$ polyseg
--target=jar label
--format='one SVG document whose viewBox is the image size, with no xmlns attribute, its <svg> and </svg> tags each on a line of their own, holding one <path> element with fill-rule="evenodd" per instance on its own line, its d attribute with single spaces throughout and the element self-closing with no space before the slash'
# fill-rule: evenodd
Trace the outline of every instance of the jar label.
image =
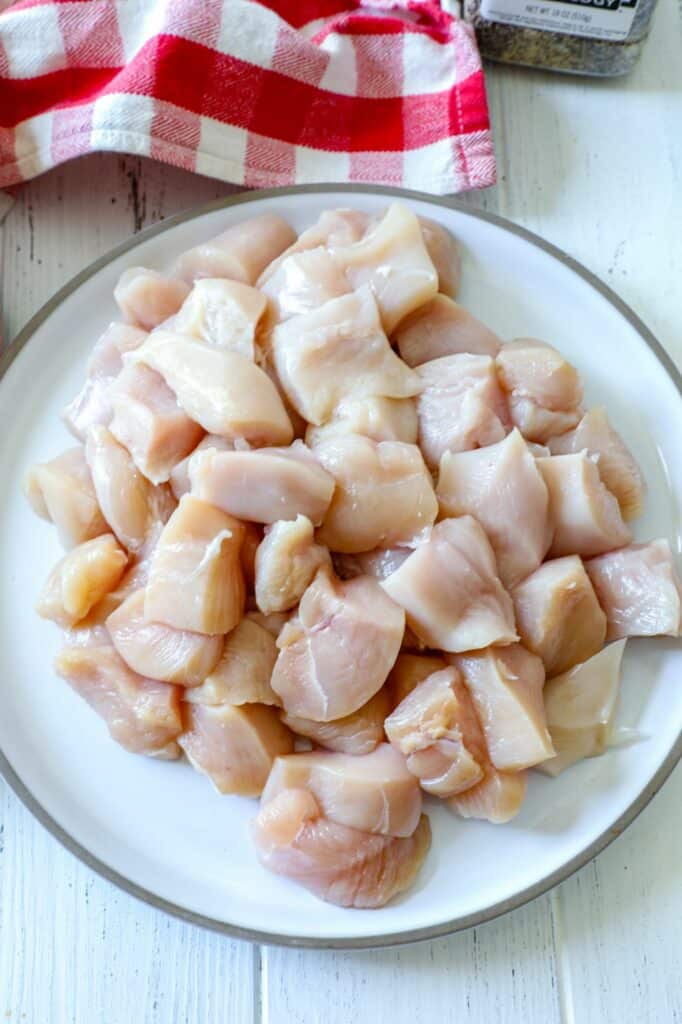
<svg viewBox="0 0 682 1024">
<path fill-rule="evenodd" d="M 633 20 L 638 0 L 480 0 L 480 15 L 489 21 L 589 38 L 620 42 L 628 36 Z"/>
</svg>

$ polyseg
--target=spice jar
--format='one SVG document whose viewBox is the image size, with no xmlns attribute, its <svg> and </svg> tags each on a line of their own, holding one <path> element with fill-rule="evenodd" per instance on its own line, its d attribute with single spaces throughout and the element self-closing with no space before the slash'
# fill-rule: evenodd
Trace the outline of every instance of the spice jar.
<svg viewBox="0 0 682 1024">
<path fill-rule="evenodd" d="M 465 18 L 473 24 L 482 56 L 494 60 L 570 73 L 609 77 L 627 74 L 639 58 L 646 37 L 656 0 L 463 0 Z"/>
</svg>

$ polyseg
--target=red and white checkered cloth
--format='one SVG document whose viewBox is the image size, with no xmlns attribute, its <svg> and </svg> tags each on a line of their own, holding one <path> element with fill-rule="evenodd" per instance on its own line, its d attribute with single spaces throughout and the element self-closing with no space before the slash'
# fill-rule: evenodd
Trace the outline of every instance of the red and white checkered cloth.
<svg viewBox="0 0 682 1024">
<path fill-rule="evenodd" d="M 492 184 L 496 175 L 480 57 L 471 28 L 431 0 L 242 0 L 19 0 L 0 14 L 0 188 L 26 180 L 63 161 L 96 150 L 111 150 L 149 156 L 196 172 L 248 186 L 267 187 L 299 183 L 343 181 L 392 184 L 444 194 Z"/>
</svg>

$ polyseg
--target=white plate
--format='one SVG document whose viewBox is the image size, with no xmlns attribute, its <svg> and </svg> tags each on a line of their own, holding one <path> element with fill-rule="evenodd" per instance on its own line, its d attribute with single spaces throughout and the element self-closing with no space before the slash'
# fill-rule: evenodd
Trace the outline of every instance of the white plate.
<svg viewBox="0 0 682 1024">
<path fill-rule="evenodd" d="M 429 806 L 434 844 L 414 889 L 380 911 L 347 911 L 330 906 L 259 867 L 250 843 L 249 826 L 256 804 L 248 799 L 217 795 L 206 779 L 184 763 L 164 763 L 130 755 L 111 741 L 102 722 L 54 673 L 50 665 L 59 643 L 58 630 L 38 618 L 31 609 L 42 581 L 60 553 L 53 529 L 30 514 L 21 492 L 21 477 L 30 462 L 49 459 L 73 442 L 59 421 L 59 410 L 79 387 L 88 351 L 106 323 L 117 316 L 111 292 L 121 271 L 129 265 L 164 266 L 180 251 L 257 212 L 276 209 L 302 230 L 326 207 L 349 205 L 376 212 L 396 191 L 332 187 L 268 192 L 228 199 L 169 220 L 135 238 L 89 268 L 62 291 L 33 319 L 0 367 L 0 481 L 0 648 L 4 667 L 0 679 L 0 765 L 7 779 L 42 822 L 86 863 L 143 899 L 195 922 L 266 942 L 338 946 L 380 945 L 434 936 L 489 919 L 530 899 L 572 872 L 607 844 L 651 798 L 680 756 L 682 651 L 673 640 L 631 641 L 626 654 L 619 723 L 638 729 L 640 741 L 574 767 L 557 780 L 533 775 L 525 805 L 516 820 L 503 827 L 457 819 L 440 806 Z M 403 193 L 417 212 L 439 220 L 459 238 L 465 255 L 461 301 L 504 338 L 530 334 L 551 341 L 575 363 L 585 378 L 589 403 L 604 403 L 644 470 L 649 489 L 646 516 L 636 524 L 637 537 L 668 536 L 677 550 L 682 471 L 679 449 L 682 426 L 678 376 L 648 331 L 618 299 L 580 267 L 540 240 L 500 220 L 419 195 Z"/>
</svg>

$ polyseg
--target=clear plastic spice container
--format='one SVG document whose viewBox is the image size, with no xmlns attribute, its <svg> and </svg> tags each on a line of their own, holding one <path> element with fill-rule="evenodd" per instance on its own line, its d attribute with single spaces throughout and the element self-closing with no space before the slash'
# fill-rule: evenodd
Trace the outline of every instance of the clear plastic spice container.
<svg viewBox="0 0 682 1024">
<path fill-rule="evenodd" d="M 638 60 L 647 35 L 656 0 L 463 0 L 464 16 L 474 27 L 482 55 L 488 59 L 570 73 L 609 77 L 627 74 Z"/>
</svg>

